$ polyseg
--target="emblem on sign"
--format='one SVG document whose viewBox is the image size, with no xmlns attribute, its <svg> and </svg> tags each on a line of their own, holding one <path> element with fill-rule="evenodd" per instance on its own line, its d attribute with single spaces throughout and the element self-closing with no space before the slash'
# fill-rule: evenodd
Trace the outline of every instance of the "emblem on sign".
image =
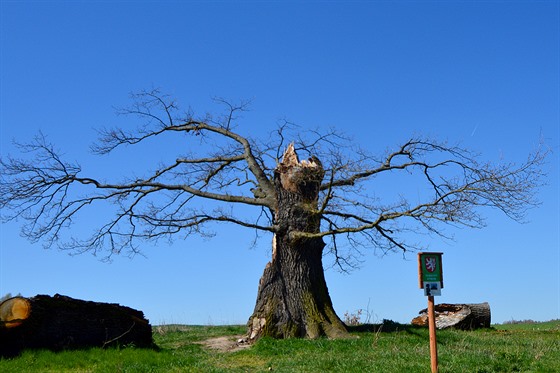
<svg viewBox="0 0 560 373">
<path fill-rule="evenodd" d="M 437 261 L 435 257 L 426 257 L 425 260 L 425 266 L 427 271 L 429 272 L 433 272 L 436 270 L 437 266 Z"/>
</svg>

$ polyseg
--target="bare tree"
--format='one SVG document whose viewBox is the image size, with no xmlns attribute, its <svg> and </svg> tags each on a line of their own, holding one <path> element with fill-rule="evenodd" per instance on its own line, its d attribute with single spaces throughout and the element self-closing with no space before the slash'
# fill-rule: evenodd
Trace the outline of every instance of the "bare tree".
<svg viewBox="0 0 560 373">
<path fill-rule="evenodd" d="M 80 252 L 106 252 L 108 257 L 123 252 L 138 253 L 141 241 L 204 233 L 214 223 L 229 223 L 269 234 L 272 238 L 272 255 L 260 281 L 255 308 L 248 322 L 248 332 L 251 340 L 266 335 L 276 337 L 341 337 L 347 334 L 345 326 L 334 311 L 324 276 L 323 255 L 331 252 L 336 264 L 343 270 L 355 264 L 356 252 L 368 246 L 388 251 L 421 250 L 420 245 L 406 241 L 406 230 L 445 236 L 445 226 L 483 227 L 485 223 L 479 208 L 492 206 L 514 220 L 522 220 L 527 209 L 538 204 L 533 195 L 543 180 L 542 167 L 547 152 L 536 151 L 521 165 L 480 163 L 478 156 L 461 147 L 416 137 L 378 157 L 369 155 L 335 132 L 300 131 L 287 122 L 279 126 L 271 139 L 260 142 L 236 131 L 238 116 L 246 106 L 221 102 L 226 108 L 226 115 L 196 118 L 191 112 L 181 117 L 174 102 L 157 91 L 147 91 L 134 96 L 134 104 L 121 113 L 143 117 L 142 125 L 130 131 L 120 128 L 100 130 L 99 141 L 91 148 L 95 154 L 109 154 L 122 147 L 135 145 L 169 135 L 184 136 L 192 151 L 181 155 L 142 176 L 111 182 L 83 175 L 80 165 L 64 161 L 43 135 L 19 147 L 29 155 L 22 158 L 7 157 L 1 160 L 0 205 L 4 211 L 3 220 L 24 219 L 23 232 L 29 239 Z M 63 238 L 63 233 L 83 211 L 104 203 L 114 208 L 111 217 L 98 226 L 91 237 Z M 394 200 L 380 200 L 372 191 L 380 178 L 406 174 L 417 190 L 412 199 L 401 196 Z M 240 204 L 254 209 L 254 214 L 238 213 Z M 394 189 L 406 186 L 395 184 Z"/>
</svg>

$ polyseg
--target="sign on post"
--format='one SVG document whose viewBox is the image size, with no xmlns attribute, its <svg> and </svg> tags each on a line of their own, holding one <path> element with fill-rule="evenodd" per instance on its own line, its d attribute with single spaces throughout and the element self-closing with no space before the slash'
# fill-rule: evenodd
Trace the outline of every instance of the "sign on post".
<svg viewBox="0 0 560 373">
<path fill-rule="evenodd" d="M 441 290 L 443 287 L 442 255 L 444 253 L 430 252 L 418 253 L 419 277 L 419 287 L 424 289 L 424 296 L 441 296 Z"/>
<path fill-rule="evenodd" d="M 434 296 L 440 296 L 443 285 L 442 256 L 443 253 L 429 252 L 425 253 L 418 253 L 419 283 L 420 288 L 424 289 L 424 295 L 428 297 L 428 320 L 430 339 L 430 351 L 431 369 L 432 373 L 438 373 L 438 360 L 437 345 L 436 328 L 435 315 Z"/>
</svg>

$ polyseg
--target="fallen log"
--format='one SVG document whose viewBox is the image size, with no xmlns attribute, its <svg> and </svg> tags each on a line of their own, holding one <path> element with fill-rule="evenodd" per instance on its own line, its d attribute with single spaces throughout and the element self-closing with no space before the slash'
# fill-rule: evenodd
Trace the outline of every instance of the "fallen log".
<svg viewBox="0 0 560 373">
<path fill-rule="evenodd" d="M 96 347 L 121 346 L 133 345 L 137 347 L 153 347 L 152 330 L 151 326 L 141 311 L 116 304 L 104 303 L 80 300 L 57 294 L 53 297 L 41 294 L 31 298 L 17 297 L 8 299 L 0 304 L 0 356 L 15 356 L 25 349 L 49 349 L 55 351 L 66 349 L 76 349 Z"/>
<path fill-rule="evenodd" d="M 475 304 L 440 304 L 435 306 L 435 321 L 437 329 L 454 328 L 464 330 L 471 330 L 490 327 L 491 319 L 490 305 L 486 302 Z M 411 322 L 413 325 L 424 326 L 428 326 L 428 319 L 427 308 L 419 311 L 420 316 L 414 318 Z"/>
</svg>

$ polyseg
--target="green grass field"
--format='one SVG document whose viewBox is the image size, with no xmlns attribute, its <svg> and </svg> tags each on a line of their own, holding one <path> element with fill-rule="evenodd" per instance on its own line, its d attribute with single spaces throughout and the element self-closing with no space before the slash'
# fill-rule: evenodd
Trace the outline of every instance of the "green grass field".
<svg viewBox="0 0 560 373">
<path fill-rule="evenodd" d="M 430 372 L 428 333 L 426 329 L 392 323 L 388 323 L 379 331 L 378 327 L 356 327 L 351 330 L 354 338 L 345 340 L 276 340 L 265 338 L 248 348 L 234 352 L 211 349 L 200 342 L 216 337 L 225 336 L 232 340 L 245 332 L 245 326 L 182 326 L 174 325 L 154 327 L 154 339 L 160 350 L 136 349 L 131 347 L 116 349 L 95 349 L 54 353 L 49 351 L 27 351 L 17 358 L 0 360 L 0 372 L 220 372 Z M 437 331 L 440 372 L 560 372 L 560 320 L 545 323 L 496 325 L 491 329 L 468 332 L 453 330 Z"/>
</svg>

